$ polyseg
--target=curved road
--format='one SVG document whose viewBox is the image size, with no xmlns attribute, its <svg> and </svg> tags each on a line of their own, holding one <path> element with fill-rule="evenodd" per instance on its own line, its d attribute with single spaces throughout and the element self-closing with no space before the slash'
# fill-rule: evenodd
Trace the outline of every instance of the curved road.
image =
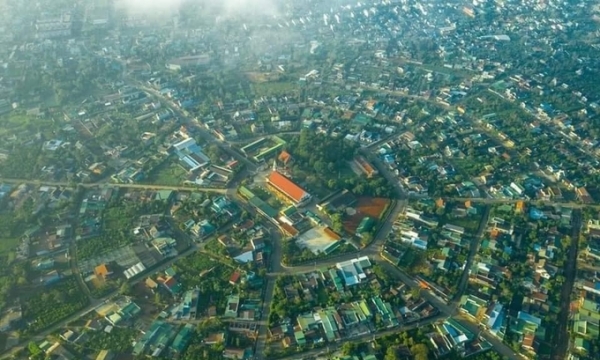
<svg viewBox="0 0 600 360">
<path fill-rule="evenodd" d="M 281 264 L 282 255 L 280 246 L 281 238 L 278 230 L 268 222 L 268 227 L 271 233 L 273 248 L 270 259 L 271 266 L 264 290 L 264 299 L 262 307 L 262 318 L 259 322 L 258 339 L 255 346 L 255 357 L 262 360 L 267 340 L 267 324 L 277 275 L 312 272 L 317 267 L 329 267 L 338 262 L 362 256 L 368 256 L 377 261 L 390 273 L 409 286 L 418 288 L 419 284 L 412 278 L 394 266 L 384 261 L 379 252 L 392 228 L 393 223 L 406 206 L 408 197 L 400 186 L 396 177 L 388 171 L 387 167 L 370 153 L 369 148 L 388 140 L 384 139 L 379 142 L 360 149 L 361 153 L 371 160 L 388 182 L 394 185 L 398 200 L 390 211 L 371 244 L 357 252 L 319 261 L 306 265 L 287 267 Z M 101 182 L 85 184 L 76 184 L 65 182 L 49 182 L 37 180 L 0 178 L 0 183 L 58 186 L 81 186 L 85 188 L 92 188 L 105 185 L 121 188 L 137 189 L 212 192 L 232 195 L 235 191 L 231 189 L 145 184 L 116 184 Z M 468 268 L 467 266 L 459 287 L 459 292 L 454 301 L 446 303 L 429 291 L 422 291 L 421 296 L 440 311 L 440 315 L 420 323 L 422 326 L 447 317 L 456 317 L 458 308 L 456 300 L 465 291 L 468 278 Z M 474 333 L 478 333 L 491 343 L 500 354 L 514 360 L 521 358 L 511 349 L 496 338 L 480 330 L 478 326 L 461 318 L 456 318 L 461 324 Z M 91 311 L 117 293 L 116 292 L 99 299 L 92 299 L 89 306 L 37 335 L 33 340 L 38 340 L 59 329 L 68 323 Z M 206 130 L 199 128 L 202 136 L 209 142 L 217 145 L 227 153 L 247 165 L 248 169 L 256 171 L 257 166 L 232 148 L 228 143 L 216 139 Z M 164 98 L 154 90 L 137 83 L 135 85 L 143 89 L 153 97 L 161 100 L 180 117 L 192 123 L 188 117 L 168 100 Z M 518 201 L 510 199 L 448 198 L 454 200 L 469 200 L 485 204 L 510 203 Z M 472 245 L 468 260 L 471 261 L 477 251 L 484 226 L 482 224 Z M 365 339 L 411 329 L 416 325 L 394 329 L 375 334 L 369 334 Z M 189 255 L 199 248 L 195 245 L 187 251 L 163 264 L 161 268 L 169 265 L 180 257 Z M 570 202 L 553 202 L 551 203 L 577 208 L 582 205 Z M 317 354 L 324 350 L 316 350 L 288 358 L 306 357 L 312 354 Z M 338 348 L 341 343 L 331 344 L 329 348 Z M 531 203 L 552 204 L 549 202 L 535 202 Z M 351 341 L 361 340 L 362 338 L 347 339 Z M 489 216 L 489 212 L 485 213 L 485 220 Z M 6 356 L 9 351 L 5 351 L 2 355 Z M 594 205 L 595 208 L 600 208 L 600 205 Z M 248 209 L 252 214 L 254 209 Z M 558 352 L 563 353 L 561 348 Z"/>
</svg>

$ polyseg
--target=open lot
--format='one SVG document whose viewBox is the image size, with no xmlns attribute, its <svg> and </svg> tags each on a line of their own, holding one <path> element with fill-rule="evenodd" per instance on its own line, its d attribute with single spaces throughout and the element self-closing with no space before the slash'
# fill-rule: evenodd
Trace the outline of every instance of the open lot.
<svg viewBox="0 0 600 360">
<path fill-rule="evenodd" d="M 172 186 L 181 185 L 183 181 L 188 178 L 188 173 L 178 162 L 177 158 L 169 158 L 165 163 L 160 165 L 153 170 L 149 175 L 145 182 L 155 184 L 168 185 Z"/>
<path fill-rule="evenodd" d="M 0 255 L 4 255 L 11 251 L 15 250 L 18 246 L 20 242 L 20 239 L 16 238 L 4 238 L 0 239 Z"/>
<path fill-rule="evenodd" d="M 297 237 L 296 241 L 297 245 L 302 248 L 306 248 L 310 250 L 313 254 L 317 255 L 322 253 L 326 253 L 326 250 L 331 246 L 336 243 L 336 240 L 331 237 L 326 233 L 325 234 L 324 228 L 313 228 Z"/>
<path fill-rule="evenodd" d="M 363 218 L 368 216 L 376 220 L 378 220 L 381 215 L 389 204 L 391 200 L 383 198 L 360 197 L 355 207 L 348 211 L 344 219 L 344 229 L 350 233 L 355 233 L 358 226 Z"/>
</svg>

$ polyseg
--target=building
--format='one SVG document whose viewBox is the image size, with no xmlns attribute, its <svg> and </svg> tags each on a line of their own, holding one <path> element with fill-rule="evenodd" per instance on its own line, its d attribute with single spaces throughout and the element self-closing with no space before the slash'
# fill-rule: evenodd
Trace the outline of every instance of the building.
<svg viewBox="0 0 600 360">
<path fill-rule="evenodd" d="M 581 187 L 576 189 L 577 198 L 583 203 L 585 204 L 589 204 L 593 203 L 594 200 L 593 199 L 590 195 L 585 187 Z"/>
<path fill-rule="evenodd" d="M 378 172 L 376 168 L 362 156 L 357 156 L 354 160 L 354 164 L 368 177 L 366 178 L 370 178 L 378 174 Z"/>
<path fill-rule="evenodd" d="M 346 286 L 350 286 L 355 285 L 361 282 L 366 279 L 366 275 L 364 269 L 372 266 L 367 256 L 342 262 L 336 264 L 336 268 L 337 268 Z"/>
<path fill-rule="evenodd" d="M 190 172 L 200 169 L 209 165 L 211 160 L 202 152 L 200 147 L 193 138 L 187 138 L 171 146 L 174 152 L 178 157 L 182 163 Z"/>
<path fill-rule="evenodd" d="M 239 307 L 240 299 L 238 295 L 232 295 L 228 297 L 224 317 L 232 318 L 236 318 L 238 313 Z"/>
<path fill-rule="evenodd" d="M 288 178 L 277 171 L 273 171 L 267 178 L 267 183 L 269 184 L 270 188 L 274 190 L 284 198 L 296 206 L 301 206 L 306 204 L 312 199 L 311 195 L 298 185 Z"/>
<path fill-rule="evenodd" d="M 46 16 L 37 20 L 35 24 L 36 34 L 37 39 L 49 39 L 54 38 L 67 37 L 71 36 L 72 32 L 72 23 L 71 14 L 67 13 L 57 16 Z"/>
<path fill-rule="evenodd" d="M 110 360 L 114 359 L 115 355 L 111 352 L 108 350 L 101 350 L 98 355 L 97 354 L 96 360 Z"/>
<path fill-rule="evenodd" d="M 175 248 L 177 242 L 173 238 L 167 237 L 158 237 L 160 238 L 153 239 L 151 242 L 152 246 L 163 256 L 166 256 L 170 254 L 171 250 Z"/>
<path fill-rule="evenodd" d="M 173 341 L 171 348 L 175 354 L 181 354 L 186 348 L 194 333 L 194 325 L 188 323 L 178 332 Z"/>
<path fill-rule="evenodd" d="M 173 71 L 179 71 L 183 69 L 206 65 L 210 63 L 210 56 L 207 54 L 200 54 L 202 55 L 188 56 L 182 57 L 170 60 L 166 64 L 166 68 Z"/>
<path fill-rule="evenodd" d="M 101 264 L 101 265 L 96 266 L 94 270 L 94 274 L 99 278 L 106 279 L 112 275 L 113 271 L 111 270 L 109 265 L 105 264 Z"/>
</svg>

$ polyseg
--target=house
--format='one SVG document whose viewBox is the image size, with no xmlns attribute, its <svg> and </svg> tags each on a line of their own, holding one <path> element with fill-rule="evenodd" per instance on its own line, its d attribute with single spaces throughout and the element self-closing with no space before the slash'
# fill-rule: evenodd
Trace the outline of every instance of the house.
<svg viewBox="0 0 600 360">
<path fill-rule="evenodd" d="M 180 293 L 182 289 L 181 286 L 176 279 L 172 276 L 167 276 L 169 277 L 163 278 L 162 277 L 158 279 L 167 290 L 174 296 Z"/>
<path fill-rule="evenodd" d="M 231 276 L 229 280 L 229 283 L 232 285 L 236 285 L 239 281 L 241 277 L 241 273 L 240 272 L 236 270 Z"/>
<path fill-rule="evenodd" d="M 296 206 L 301 206 L 307 203 L 311 200 L 311 195 L 302 188 L 295 183 L 293 181 L 277 171 L 273 171 L 267 178 L 267 182 L 271 189 L 275 190 L 275 192 L 279 194 L 288 201 L 292 202 Z"/>
<path fill-rule="evenodd" d="M 263 239 L 261 238 L 253 238 L 251 241 L 251 245 L 254 251 L 258 251 L 264 249 L 265 245 Z"/>
<path fill-rule="evenodd" d="M 216 227 L 209 222 L 209 221 L 205 219 L 195 224 L 190 228 L 190 232 L 197 237 L 202 238 L 207 236 L 211 234 L 215 231 L 216 231 Z"/>
<path fill-rule="evenodd" d="M 173 340 L 171 346 L 171 350 L 177 355 L 183 353 L 190 341 L 194 333 L 194 325 L 188 323 L 179 331 Z"/>
<path fill-rule="evenodd" d="M 232 318 L 236 318 L 237 317 L 240 303 L 240 300 L 239 295 L 230 295 L 227 300 L 227 304 L 225 310 L 224 317 Z"/>
<path fill-rule="evenodd" d="M 112 275 L 113 275 L 113 272 L 107 264 L 102 264 L 97 266 L 96 266 L 94 270 L 94 274 L 99 278 L 106 280 L 108 278 Z"/>
<path fill-rule="evenodd" d="M 293 162 L 293 157 L 287 151 L 283 150 L 278 157 L 278 161 L 287 167 L 288 166 Z"/>
<path fill-rule="evenodd" d="M 62 278 L 61 274 L 59 273 L 55 270 L 52 271 L 44 275 L 40 278 L 40 282 L 45 286 L 50 286 L 55 284 L 61 280 Z"/>
<path fill-rule="evenodd" d="M 158 285 L 152 278 L 148 277 L 145 282 L 145 284 L 148 288 L 152 290 L 156 290 L 158 287 Z"/>
<path fill-rule="evenodd" d="M 574 349 L 582 353 L 589 353 L 590 347 L 590 343 L 588 340 L 581 337 L 577 337 L 575 340 L 574 345 Z"/>
<path fill-rule="evenodd" d="M 154 196 L 154 200 L 159 201 L 169 202 L 173 196 L 174 192 L 171 190 L 160 190 L 156 192 Z"/>
<path fill-rule="evenodd" d="M 223 352 L 222 356 L 226 359 L 230 359 L 241 360 L 246 359 L 246 352 L 244 349 L 226 348 Z"/>
<path fill-rule="evenodd" d="M 101 350 L 98 354 L 95 360 L 111 360 L 115 358 L 115 354 L 108 350 Z"/>
<path fill-rule="evenodd" d="M 107 322 L 109 322 L 112 326 L 116 326 L 125 321 L 130 320 L 136 317 L 141 311 L 141 309 L 138 305 L 127 298 L 123 299 L 120 299 L 116 301 L 107 303 L 103 306 L 96 309 L 96 311 L 99 315 L 103 315 Z"/>
<path fill-rule="evenodd" d="M 213 200 L 211 206 L 211 210 L 216 213 L 219 214 L 223 213 L 230 205 L 232 203 L 224 196 L 219 196 L 214 199 Z"/>
<path fill-rule="evenodd" d="M 366 278 L 366 274 L 364 272 L 364 268 L 367 268 L 371 266 L 371 264 L 368 257 L 360 257 L 362 258 L 348 260 L 343 262 L 337 263 L 336 266 L 346 286 L 350 286 L 355 285 L 359 283 Z"/>
<path fill-rule="evenodd" d="M 590 204 L 594 202 L 593 198 L 590 195 L 585 187 L 580 187 L 576 189 L 576 193 L 577 197 L 582 203 L 586 204 Z"/>
<path fill-rule="evenodd" d="M 206 337 L 205 337 L 203 341 L 205 345 L 210 345 L 208 346 L 214 345 L 225 342 L 225 333 L 223 332 L 213 332 L 215 333 L 211 333 Z"/>
<path fill-rule="evenodd" d="M 156 251 L 163 256 L 167 256 L 176 245 L 177 243 L 175 239 L 168 237 L 160 237 L 154 239 L 150 242 Z"/>
</svg>

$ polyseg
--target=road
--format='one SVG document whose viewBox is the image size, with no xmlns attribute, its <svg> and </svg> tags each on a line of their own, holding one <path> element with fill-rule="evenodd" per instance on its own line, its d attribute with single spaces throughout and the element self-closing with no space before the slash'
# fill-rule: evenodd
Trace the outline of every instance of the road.
<svg viewBox="0 0 600 360">
<path fill-rule="evenodd" d="M 345 341 L 334 343 L 326 347 L 313 350 L 290 356 L 278 358 L 280 360 L 291 360 L 306 359 L 322 355 L 326 355 L 339 350 L 346 341 L 359 342 L 363 342 L 387 336 L 396 334 L 400 332 L 413 330 L 414 329 L 432 324 L 443 319 L 445 317 L 441 315 L 437 315 L 421 321 L 405 326 L 397 327 L 375 333 L 370 333 L 350 338 Z"/>
<path fill-rule="evenodd" d="M 571 297 L 576 277 L 579 236 L 582 224 L 582 214 L 580 209 L 572 212 L 572 233 L 567 262 L 565 266 L 565 281 L 562 287 L 560 295 L 560 312 L 558 316 L 558 328 L 555 333 L 554 344 L 552 355 L 552 360 L 561 360 L 566 359 L 570 339 L 568 331 L 570 312 Z"/>
<path fill-rule="evenodd" d="M 268 321 L 275 288 L 276 277 L 271 274 L 266 278 L 266 284 L 264 289 L 261 319 L 264 323 L 261 323 L 259 327 L 257 340 L 255 343 L 255 354 L 264 354 L 265 352 L 268 334 Z M 282 237 L 278 230 L 273 228 L 270 229 L 272 249 L 270 256 L 271 271 L 276 273 L 282 270 L 281 262 L 282 254 L 282 249 L 281 245 Z"/>
<path fill-rule="evenodd" d="M 216 144 L 223 151 L 244 164 L 250 171 L 254 172 L 258 169 L 257 165 L 232 148 L 228 142 L 221 141 L 214 137 L 214 135 L 200 126 L 196 126 L 195 128 L 205 141 L 212 144 Z M 156 90 L 148 87 L 142 83 L 134 80 L 134 85 L 143 90 L 154 98 L 160 100 L 168 106 L 170 110 L 186 123 L 191 124 L 198 124 L 197 121 L 192 119 L 176 106 L 171 100 L 164 97 Z"/>
<path fill-rule="evenodd" d="M 24 348 L 29 341 L 34 341 L 39 342 L 49 335 L 63 328 L 68 324 L 91 312 L 111 298 L 118 294 L 118 289 L 100 298 L 90 300 L 90 304 L 83 309 L 68 317 L 56 323 L 50 327 L 37 334 L 32 338 L 25 339 L 11 349 L 7 349 L 0 352 L 0 357 L 4 359 Z M 175 257 L 169 259 L 162 263 L 157 267 L 152 270 L 156 272 L 162 271 L 171 266 L 177 259 L 190 255 L 195 252 L 201 250 L 201 247 L 194 243 L 189 249 Z M 141 281 L 145 280 L 146 276 L 141 276 L 130 283 L 133 285 Z"/>
<path fill-rule="evenodd" d="M 462 275 L 459 284 L 457 294 L 454 300 L 459 301 L 461 297 L 467 289 L 470 270 L 473 264 L 474 259 L 479 250 L 489 219 L 490 215 L 490 206 L 485 206 L 483 215 L 480 221 L 479 227 L 475 236 L 471 242 L 470 247 L 469 255 L 465 264 L 465 270 Z"/>
<path fill-rule="evenodd" d="M 372 161 L 382 175 L 393 185 L 398 199 L 386 218 L 371 244 L 357 252 L 319 261 L 306 265 L 287 267 L 282 265 L 281 237 L 277 229 L 269 224 L 273 247 L 269 260 L 270 268 L 264 289 L 264 300 L 262 306 L 262 317 L 258 323 L 258 338 L 255 344 L 255 354 L 258 359 L 262 359 L 266 348 L 268 330 L 267 325 L 277 276 L 285 274 L 294 274 L 310 272 L 318 268 L 332 267 L 339 262 L 362 256 L 368 256 L 382 265 L 386 271 L 410 286 L 418 288 L 419 284 L 411 277 L 396 267 L 384 261 L 380 254 L 380 250 L 392 228 L 393 222 L 405 209 L 408 197 L 398 182 L 397 177 L 376 157 L 368 150 L 378 143 L 360 149 L 361 153 Z M 453 301 L 447 303 L 428 290 L 423 290 L 420 295 L 440 311 L 440 315 L 417 324 L 351 339 L 346 341 L 360 341 L 409 330 L 415 327 L 427 325 L 444 318 L 457 316 L 457 301 L 467 288 L 469 270 L 478 251 L 489 216 L 489 206 L 486 206 L 478 231 L 471 245 L 464 272 L 461 278 L 457 295 Z M 573 286 L 577 248 L 576 244 L 571 247 L 570 261 L 566 270 L 567 279 L 561 295 L 566 300 L 567 310 L 561 313 L 561 326 L 558 344 L 555 350 L 556 358 L 565 353 L 568 346 L 568 336 L 566 332 L 566 326 L 568 318 L 568 302 Z M 149 184 L 114 184 L 100 182 L 75 185 L 87 188 L 105 186 L 132 189 L 212 192 L 232 195 L 233 189 L 159 185 Z M 40 340 L 49 334 L 63 327 L 70 322 L 88 313 L 119 292 L 116 291 L 99 299 L 91 299 L 90 305 L 73 315 L 36 335 L 33 340 Z M 222 150 L 246 165 L 248 170 L 254 172 L 259 168 L 252 162 L 233 149 L 227 142 L 219 141 L 209 132 L 198 126 L 198 131 L 207 142 L 218 145 Z M 196 121 L 190 119 L 169 100 L 163 97 L 155 90 L 136 83 L 135 85 L 141 88 L 153 97 L 161 100 L 184 121 L 191 124 Z M 0 183 L 58 186 L 73 186 L 76 184 L 65 182 L 50 182 L 39 180 L 0 178 Z M 483 332 L 481 334 L 503 355 L 515 360 L 520 358 L 512 350 L 490 334 Z M 485 204 L 512 203 L 519 201 L 511 199 L 449 198 L 449 200 L 464 201 L 468 200 Z M 202 247 L 194 243 L 190 249 L 163 263 L 154 271 L 159 271 L 169 266 L 180 257 L 188 256 Z M 480 333 L 478 325 L 458 317 L 461 324 L 474 333 Z M 530 203 L 558 204 L 578 209 L 582 204 L 565 202 L 532 202 Z M 300 356 L 305 357 L 324 351 L 320 349 L 305 353 Z M 343 342 L 330 345 L 330 349 L 340 347 Z M 579 233 L 574 231 L 575 244 Z M 288 358 L 299 358 L 295 356 Z"/>
<path fill-rule="evenodd" d="M 76 186 L 86 188 L 95 188 L 103 186 L 108 186 L 118 188 L 132 189 L 149 190 L 163 190 L 184 191 L 207 192 L 219 193 L 223 194 L 227 193 L 227 189 L 221 188 L 200 187 L 186 186 L 174 186 L 155 184 L 141 184 L 137 183 L 133 184 L 125 183 L 112 183 L 108 182 L 94 183 L 81 183 L 59 182 L 26 179 L 6 178 L 0 178 L 0 183 L 13 184 L 17 185 L 24 184 L 36 186 L 41 186 L 72 187 Z"/>
</svg>

